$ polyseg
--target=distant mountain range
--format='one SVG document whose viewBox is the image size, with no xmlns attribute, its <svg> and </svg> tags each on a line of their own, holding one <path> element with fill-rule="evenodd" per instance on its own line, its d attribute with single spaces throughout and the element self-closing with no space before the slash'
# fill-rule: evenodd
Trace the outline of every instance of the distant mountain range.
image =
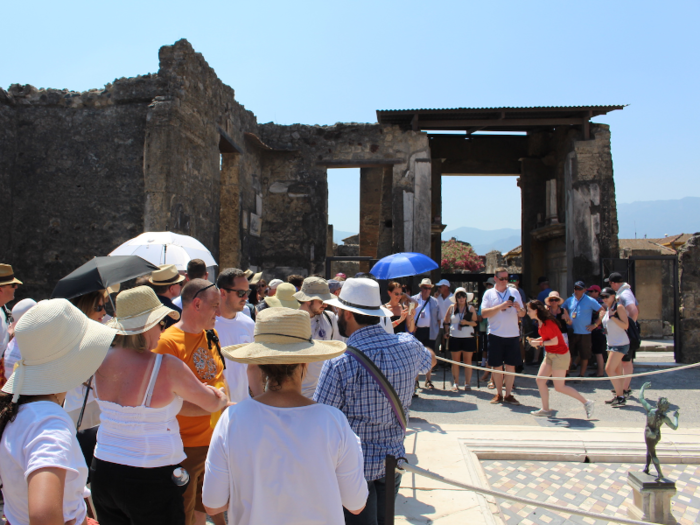
<svg viewBox="0 0 700 525">
<path fill-rule="evenodd" d="M 686 197 L 681 199 L 657 201 L 644 201 L 618 204 L 619 239 L 628 239 L 635 238 L 661 238 L 665 235 L 700 232 L 700 197 Z M 505 253 L 521 244 L 521 233 L 519 229 L 504 228 L 495 230 L 486 230 L 470 227 L 460 227 L 442 233 L 442 240 L 446 241 L 453 237 L 461 241 L 470 243 L 477 254 L 484 255 L 490 251 L 495 250 Z M 334 231 L 334 243 L 343 244 L 341 240 L 355 234 L 352 232 Z"/>
<path fill-rule="evenodd" d="M 700 232 L 700 197 L 686 197 L 681 199 L 657 201 L 647 201 L 617 204 L 618 213 L 619 239 L 629 239 L 638 238 L 663 238 L 666 234 L 671 235 L 683 233 L 691 233 Z"/>
</svg>

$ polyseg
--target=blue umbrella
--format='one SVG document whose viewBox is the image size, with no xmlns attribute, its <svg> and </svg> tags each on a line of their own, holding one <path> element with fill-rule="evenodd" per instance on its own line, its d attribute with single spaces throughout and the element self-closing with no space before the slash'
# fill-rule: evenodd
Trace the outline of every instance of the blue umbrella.
<svg viewBox="0 0 700 525">
<path fill-rule="evenodd" d="M 370 272 L 376 279 L 389 279 L 417 275 L 433 270 L 438 268 L 438 264 L 429 257 L 420 253 L 406 252 L 391 255 L 383 258 L 376 263 Z"/>
</svg>

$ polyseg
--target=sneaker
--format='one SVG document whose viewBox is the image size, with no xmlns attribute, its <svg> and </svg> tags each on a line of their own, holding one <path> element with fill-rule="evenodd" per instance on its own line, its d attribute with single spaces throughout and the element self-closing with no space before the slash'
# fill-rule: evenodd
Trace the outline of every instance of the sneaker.
<svg viewBox="0 0 700 525">
<path fill-rule="evenodd" d="M 594 401 L 590 400 L 588 400 L 584 405 L 584 406 L 586 413 L 587 418 L 590 419 L 593 417 L 594 407 Z"/>
<path fill-rule="evenodd" d="M 548 410 L 541 409 L 534 411 L 530 412 L 530 414 L 536 417 L 550 417 L 552 414 L 552 410 L 546 411 Z"/>
<path fill-rule="evenodd" d="M 615 401 L 616 403 L 617 397 L 615 396 L 613 396 L 613 398 L 605 401 L 605 404 L 613 404 Z"/>
<path fill-rule="evenodd" d="M 471 387 L 469 385 L 465 385 L 463 389 L 465 391 L 471 391 Z"/>
<path fill-rule="evenodd" d="M 612 402 L 611 407 L 616 408 L 621 407 L 626 405 L 626 398 L 623 396 L 619 397 L 617 397 L 615 401 Z"/>
<path fill-rule="evenodd" d="M 503 399 L 504 402 L 509 404 L 516 405 L 521 405 L 521 403 L 511 394 Z"/>
<path fill-rule="evenodd" d="M 625 398 L 629 398 L 631 396 L 632 392 L 631 388 L 626 390 L 624 390 L 623 396 L 624 394 Z"/>
<path fill-rule="evenodd" d="M 502 396 L 497 394 L 491 399 L 490 404 L 495 404 L 502 403 L 504 400 Z"/>
<path fill-rule="evenodd" d="M 459 388 L 457 384 L 453 383 L 452 386 L 452 392 L 458 392 L 459 390 Z"/>
</svg>

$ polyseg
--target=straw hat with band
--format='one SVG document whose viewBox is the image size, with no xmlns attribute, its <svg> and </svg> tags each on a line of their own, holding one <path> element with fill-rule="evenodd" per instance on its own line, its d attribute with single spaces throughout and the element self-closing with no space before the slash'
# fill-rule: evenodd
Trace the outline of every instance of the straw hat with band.
<svg viewBox="0 0 700 525">
<path fill-rule="evenodd" d="M 159 270 L 152 272 L 151 277 L 149 277 L 149 282 L 155 286 L 164 286 L 177 284 L 185 280 L 185 276 L 180 275 L 175 265 L 171 264 L 167 265 L 161 265 Z"/>
<path fill-rule="evenodd" d="M 116 330 L 91 320 L 66 299 L 52 299 L 39 302 L 26 313 L 17 324 L 15 334 L 22 356 L 18 367 L 2 389 L 3 392 L 13 394 L 13 403 L 17 403 L 20 395 L 46 395 L 64 393 L 78 386 L 94 374 L 104 359 L 116 334 Z"/>
<path fill-rule="evenodd" d="M 23 283 L 16 278 L 13 271 L 12 266 L 7 264 L 0 264 L 0 286 L 15 284 L 22 285 Z"/>
<path fill-rule="evenodd" d="M 140 286 L 122 292 L 117 296 L 115 317 L 109 321 L 108 326 L 117 330 L 119 335 L 134 335 L 148 331 L 168 315 L 177 321 L 181 317 L 178 312 L 163 305 L 150 287 Z"/>
<path fill-rule="evenodd" d="M 310 318 L 307 312 L 285 308 L 269 308 L 261 311 L 257 315 L 254 333 L 254 342 L 224 347 L 220 350 L 226 358 L 240 363 L 262 365 L 293 364 L 317 362 L 327 360 L 341 355 L 346 349 L 345 343 L 333 340 L 329 341 L 312 340 Z"/>
<path fill-rule="evenodd" d="M 451 303 L 456 303 L 456 296 L 458 293 L 462 293 L 466 294 L 466 302 L 469 303 L 474 300 L 474 293 L 469 292 L 468 293 L 464 287 L 458 287 L 450 298 Z"/>
<path fill-rule="evenodd" d="M 263 272 L 254 273 L 252 270 L 249 269 L 244 272 L 245 276 L 249 282 L 249 284 L 257 284 L 260 280 L 263 274 Z"/>
<path fill-rule="evenodd" d="M 275 295 L 271 297 L 265 297 L 264 300 L 268 306 L 272 308 L 279 307 L 283 307 L 293 309 L 299 309 L 299 302 L 294 297 L 296 290 L 295 286 L 290 283 L 284 283 L 277 286 L 277 290 Z"/>
<path fill-rule="evenodd" d="M 324 301 L 326 304 L 349 311 L 363 315 L 378 317 L 391 317 L 391 313 L 389 310 L 382 308 L 379 284 L 371 279 L 365 278 L 351 278 L 346 280 L 339 295 Z"/>
<path fill-rule="evenodd" d="M 560 294 L 556 291 L 551 291 L 547 297 L 544 302 L 547 303 L 552 302 L 550 301 L 555 300 L 561 303 L 563 300 L 560 296 Z"/>
<path fill-rule="evenodd" d="M 333 298 L 328 283 L 325 279 L 313 276 L 305 279 L 304 280 L 300 291 L 294 294 L 294 298 L 301 302 L 308 302 L 317 299 L 323 301 Z"/>
</svg>

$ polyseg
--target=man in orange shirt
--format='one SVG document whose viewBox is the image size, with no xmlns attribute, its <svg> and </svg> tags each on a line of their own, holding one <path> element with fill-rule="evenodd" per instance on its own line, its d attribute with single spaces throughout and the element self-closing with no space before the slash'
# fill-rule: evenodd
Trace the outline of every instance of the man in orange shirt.
<svg viewBox="0 0 700 525">
<path fill-rule="evenodd" d="M 224 385 L 223 371 L 224 365 L 214 327 L 220 301 L 220 294 L 215 284 L 203 279 L 193 279 L 182 290 L 182 315 L 178 322 L 163 332 L 155 352 L 173 355 L 187 364 L 202 383 L 220 388 Z M 206 514 L 202 501 L 202 488 L 206 458 L 216 418 L 212 415 L 193 405 L 186 403 L 177 418 L 187 459 L 181 463 L 191 476 L 183 497 L 187 525 L 204 525 L 206 521 Z M 225 525 L 223 513 L 211 518 L 216 525 Z"/>
</svg>

